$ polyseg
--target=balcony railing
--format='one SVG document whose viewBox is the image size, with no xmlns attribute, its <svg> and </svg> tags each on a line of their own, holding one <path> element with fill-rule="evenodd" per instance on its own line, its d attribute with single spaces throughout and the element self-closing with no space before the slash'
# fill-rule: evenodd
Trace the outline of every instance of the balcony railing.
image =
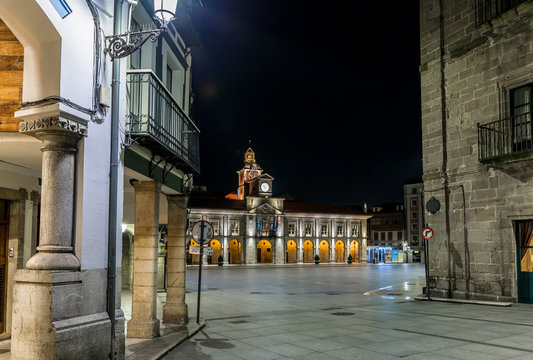
<svg viewBox="0 0 533 360">
<path fill-rule="evenodd" d="M 480 161 L 503 157 L 524 152 L 533 149 L 532 124 L 532 113 L 529 112 L 482 125 L 478 124 L 478 141 L 479 159 Z"/>
<path fill-rule="evenodd" d="M 127 72 L 128 108 L 126 118 L 126 134 L 134 139 L 141 139 L 140 143 L 186 172 L 199 173 L 200 166 L 199 151 L 199 130 L 192 121 L 183 111 L 157 77 L 149 70 Z"/>
<path fill-rule="evenodd" d="M 476 26 L 483 24 L 496 17 L 511 9 L 529 0 L 475 0 L 475 10 Z"/>
</svg>

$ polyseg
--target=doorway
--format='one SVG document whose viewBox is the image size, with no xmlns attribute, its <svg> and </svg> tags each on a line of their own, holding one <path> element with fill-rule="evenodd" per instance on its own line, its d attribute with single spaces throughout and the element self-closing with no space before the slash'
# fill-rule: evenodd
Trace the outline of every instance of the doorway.
<svg viewBox="0 0 533 360">
<path fill-rule="evenodd" d="M 527 303 L 533 303 L 533 221 L 517 221 L 515 224 L 517 251 L 516 250 L 517 258 L 517 278 L 518 302 Z"/>
<path fill-rule="evenodd" d="M 359 263 L 360 261 L 360 249 L 359 242 L 355 240 L 353 241 L 352 242 L 350 248 L 350 253 L 354 262 Z"/>
<path fill-rule="evenodd" d="M 286 259 L 286 263 L 296 263 L 297 261 L 297 248 L 296 243 L 294 240 L 290 240 L 287 242 Z"/>
<path fill-rule="evenodd" d="M 330 250 L 329 243 L 325 240 L 324 240 L 320 242 L 319 247 L 319 252 L 320 262 L 323 263 L 329 263 L 330 261 Z"/>
<path fill-rule="evenodd" d="M 338 240 L 335 245 L 335 261 L 338 263 L 343 263 L 345 260 L 345 255 L 344 242 L 340 240 Z"/>
<path fill-rule="evenodd" d="M 309 240 L 306 240 L 303 244 L 303 262 L 306 263 L 313 263 L 314 261 L 314 249 L 313 242 Z"/>
<path fill-rule="evenodd" d="M 209 246 L 213 248 L 213 255 L 209 255 L 208 258 L 208 263 L 211 264 L 218 264 L 218 259 L 221 254 L 222 256 L 222 248 L 221 244 L 218 240 L 214 239 L 213 239 L 209 242 Z"/>
<path fill-rule="evenodd" d="M 260 240 L 257 246 L 257 263 L 272 263 L 272 246 L 269 241 L 265 240 Z"/>
<path fill-rule="evenodd" d="M 241 258 L 242 256 L 242 247 L 240 242 L 236 239 L 232 239 L 229 244 L 228 255 L 228 263 L 231 264 L 241 264 L 242 262 Z"/>
</svg>

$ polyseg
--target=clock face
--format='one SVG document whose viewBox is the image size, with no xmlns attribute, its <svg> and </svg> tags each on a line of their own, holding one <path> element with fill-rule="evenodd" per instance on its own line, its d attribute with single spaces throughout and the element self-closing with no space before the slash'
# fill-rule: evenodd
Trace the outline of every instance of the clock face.
<svg viewBox="0 0 533 360">
<path fill-rule="evenodd" d="M 261 191 L 266 192 L 270 191 L 269 190 L 269 184 L 264 182 L 262 182 L 260 188 L 261 186 Z"/>
</svg>

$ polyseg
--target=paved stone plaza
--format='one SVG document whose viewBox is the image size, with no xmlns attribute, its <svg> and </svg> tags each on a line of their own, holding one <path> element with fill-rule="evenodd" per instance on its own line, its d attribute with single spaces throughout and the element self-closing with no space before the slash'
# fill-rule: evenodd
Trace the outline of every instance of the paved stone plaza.
<svg viewBox="0 0 533 360">
<path fill-rule="evenodd" d="M 382 265 L 364 264 L 349 265 L 309 265 L 205 267 L 202 285 L 202 315 L 208 324 L 202 331 L 173 350 L 164 359 L 172 359 L 362 359 L 533 359 L 533 344 L 530 340 L 533 333 L 533 306 L 522 304 L 503 307 L 437 302 L 413 301 L 412 297 L 419 294 L 424 283 L 424 266 L 417 264 Z M 195 316 L 197 277 L 197 267 L 187 267 L 187 300 L 190 316 Z"/>
</svg>

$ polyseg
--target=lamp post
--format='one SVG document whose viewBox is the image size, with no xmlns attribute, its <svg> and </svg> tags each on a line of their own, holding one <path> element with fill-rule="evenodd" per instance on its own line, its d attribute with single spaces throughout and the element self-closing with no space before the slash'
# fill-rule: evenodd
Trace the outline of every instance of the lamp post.
<svg viewBox="0 0 533 360">
<path fill-rule="evenodd" d="M 167 29 L 169 22 L 173 20 L 178 0 L 154 0 L 154 17 L 160 28 L 144 31 L 131 32 L 129 27 L 126 32 L 121 34 L 123 0 L 114 0 L 114 18 L 113 35 L 105 37 L 106 45 L 104 53 L 109 55 L 113 62 L 112 71 L 112 98 L 111 129 L 110 170 L 110 175 L 108 233 L 108 270 L 107 293 L 107 310 L 111 325 L 111 338 L 110 359 L 115 359 L 115 325 L 116 259 L 116 245 L 118 224 L 117 219 L 117 206 L 118 184 L 121 180 L 118 176 L 119 156 L 119 119 L 120 113 L 119 109 L 120 97 L 120 60 L 136 51 L 149 39 L 153 42 Z M 129 6 L 128 17 L 128 28 L 130 23 L 132 8 L 137 4 L 137 0 L 127 0 Z"/>
</svg>

